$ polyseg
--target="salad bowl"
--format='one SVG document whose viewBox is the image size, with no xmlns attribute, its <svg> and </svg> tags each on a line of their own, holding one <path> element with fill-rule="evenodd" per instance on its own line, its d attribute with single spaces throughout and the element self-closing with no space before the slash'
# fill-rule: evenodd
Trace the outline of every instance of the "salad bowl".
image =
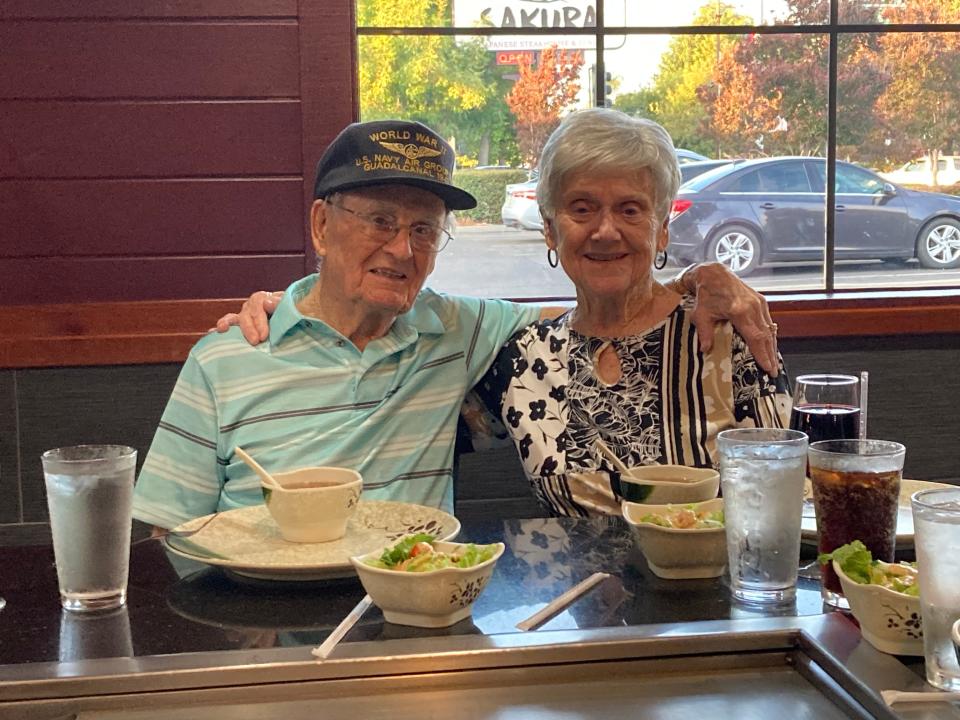
<svg viewBox="0 0 960 720">
<path fill-rule="evenodd" d="M 858 622 L 864 639 L 881 652 L 900 655 L 923 656 L 923 639 L 920 601 L 918 596 L 906 594 L 877 583 L 861 583 L 853 579 L 846 573 L 838 560 L 834 559 L 832 563 L 852 613 Z M 909 566 L 876 561 L 875 565 L 878 571 L 886 576 L 892 575 L 915 574 L 916 570 Z"/>
<path fill-rule="evenodd" d="M 454 565 L 443 566 L 428 559 L 424 563 L 410 557 L 414 539 L 430 536 L 409 536 L 392 547 L 353 557 L 351 561 L 367 593 L 382 611 L 385 619 L 393 624 L 430 628 L 448 627 L 470 616 L 474 602 L 486 586 L 505 547 L 502 542 L 488 545 L 420 540 L 430 545 L 438 556 L 460 558 L 468 566 L 462 567 Z M 391 554 L 399 562 L 387 567 L 382 560 Z M 411 564 L 405 566 L 404 560 Z"/>
<path fill-rule="evenodd" d="M 718 498 L 687 505 L 657 505 L 622 502 L 622 513 L 647 561 L 650 570 L 659 577 L 670 579 L 712 578 L 722 575 L 727 563 L 725 531 L 723 523 L 723 499 Z M 690 515 L 699 516 L 700 522 L 681 522 L 681 516 L 690 521 Z"/>
</svg>

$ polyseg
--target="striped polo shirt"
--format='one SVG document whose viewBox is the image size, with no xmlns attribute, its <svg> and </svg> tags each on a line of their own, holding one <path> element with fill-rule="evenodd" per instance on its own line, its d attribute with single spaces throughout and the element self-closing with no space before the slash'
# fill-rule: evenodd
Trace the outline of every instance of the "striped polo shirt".
<svg viewBox="0 0 960 720">
<path fill-rule="evenodd" d="M 271 320 L 269 341 L 250 347 L 236 326 L 225 334 L 210 333 L 192 348 L 170 398 L 134 489 L 134 517 L 152 524 L 170 528 L 196 516 L 263 502 L 258 479 L 233 451 L 240 445 L 269 470 L 279 472 L 307 466 L 330 465 L 353 468 L 363 475 L 365 499 L 400 500 L 452 510 L 452 473 L 457 417 L 465 393 L 480 379 L 503 344 L 515 331 L 538 318 L 539 308 L 495 300 L 450 296 L 423 289 L 409 312 L 398 317 L 386 335 L 369 343 L 361 353 L 348 339 L 323 322 L 303 315 L 295 307 L 318 279 L 314 274 L 290 286 Z"/>
</svg>

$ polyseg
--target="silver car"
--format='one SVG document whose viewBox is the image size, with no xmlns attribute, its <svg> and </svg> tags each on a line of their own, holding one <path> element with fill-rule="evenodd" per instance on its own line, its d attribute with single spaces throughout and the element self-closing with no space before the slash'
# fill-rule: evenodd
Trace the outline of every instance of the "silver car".
<svg viewBox="0 0 960 720">
<path fill-rule="evenodd" d="M 505 226 L 527 230 L 543 230 L 543 223 L 537 202 L 536 191 L 538 172 L 534 170 L 527 181 L 520 183 L 508 184 L 505 188 L 505 199 L 501 209 L 502 222 Z"/>
</svg>

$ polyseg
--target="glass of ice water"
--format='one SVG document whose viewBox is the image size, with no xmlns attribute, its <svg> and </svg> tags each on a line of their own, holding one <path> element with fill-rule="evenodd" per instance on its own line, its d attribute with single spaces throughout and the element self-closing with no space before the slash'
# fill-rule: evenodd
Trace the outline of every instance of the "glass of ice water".
<svg viewBox="0 0 960 720">
<path fill-rule="evenodd" d="M 960 663 L 951 638 L 952 625 L 960 618 L 960 488 L 922 490 L 916 493 L 911 498 L 918 569 L 926 674 L 929 683 L 944 690 L 960 691 Z"/>
<path fill-rule="evenodd" d="M 61 602 L 64 609 L 85 612 L 121 607 L 126 601 L 136 450 L 126 446 L 112 445 L 81 445 L 50 450 L 42 454 L 42 459 Z"/>
<path fill-rule="evenodd" d="M 747 603 L 770 604 L 788 604 L 795 600 L 800 547 L 802 510 L 808 436 L 800 430 L 749 428 L 721 432 L 718 436 L 722 492 L 723 496 L 731 591 L 735 599 Z"/>
</svg>

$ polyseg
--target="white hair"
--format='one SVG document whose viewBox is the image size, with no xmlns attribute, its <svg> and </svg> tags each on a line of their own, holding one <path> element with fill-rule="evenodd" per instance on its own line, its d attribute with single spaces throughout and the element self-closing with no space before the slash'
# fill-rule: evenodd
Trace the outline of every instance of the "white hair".
<svg viewBox="0 0 960 720">
<path fill-rule="evenodd" d="M 631 117 L 619 111 L 605 108 L 592 108 L 574 112 L 567 116 L 548 138 L 540 157 L 537 196 L 544 218 L 554 218 L 563 184 L 573 173 L 596 171 L 621 171 L 627 174 L 648 170 L 653 180 L 656 219 L 661 225 L 667 218 L 680 183 L 680 171 L 671 137 L 662 126 L 651 120 Z"/>
</svg>

